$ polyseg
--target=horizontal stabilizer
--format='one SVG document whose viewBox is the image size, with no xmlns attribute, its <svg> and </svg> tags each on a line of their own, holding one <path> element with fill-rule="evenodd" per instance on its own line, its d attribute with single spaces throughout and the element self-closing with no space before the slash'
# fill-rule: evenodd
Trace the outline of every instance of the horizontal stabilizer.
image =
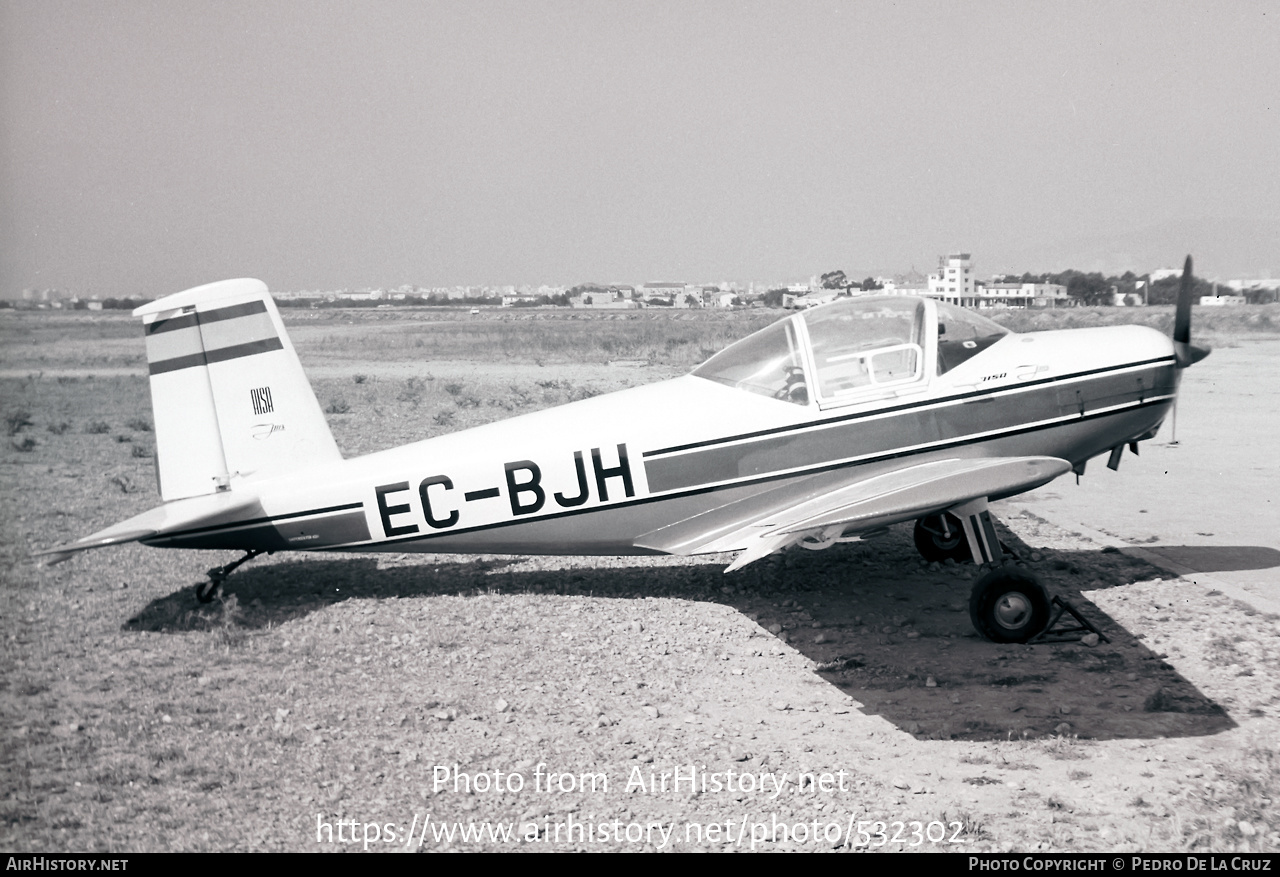
<svg viewBox="0 0 1280 877">
<path fill-rule="evenodd" d="M 46 566 L 60 563 L 81 551 L 149 539 L 166 533 L 179 531 L 194 527 L 231 522 L 244 517 L 246 512 L 260 507 L 257 497 L 252 495 L 223 493 L 174 501 L 155 508 L 73 542 L 34 552 L 33 556 L 47 557 Z"/>
</svg>

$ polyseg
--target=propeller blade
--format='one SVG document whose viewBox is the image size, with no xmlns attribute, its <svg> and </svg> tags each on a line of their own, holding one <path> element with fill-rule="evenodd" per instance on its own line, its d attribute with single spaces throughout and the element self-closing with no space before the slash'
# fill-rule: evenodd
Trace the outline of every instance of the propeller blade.
<svg viewBox="0 0 1280 877">
<path fill-rule="evenodd" d="M 1191 313 L 1193 286 L 1192 267 L 1192 257 L 1188 255 L 1184 264 L 1176 307 L 1173 337 L 1177 368 L 1186 368 L 1205 358 L 1210 352 L 1210 348 L 1191 344 Z"/>
<path fill-rule="evenodd" d="M 1190 335 L 1192 283 L 1192 259 L 1189 254 L 1185 260 L 1177 302 L 1173 338 L 1174 342 L 1190 343 Z"/>
</svg>

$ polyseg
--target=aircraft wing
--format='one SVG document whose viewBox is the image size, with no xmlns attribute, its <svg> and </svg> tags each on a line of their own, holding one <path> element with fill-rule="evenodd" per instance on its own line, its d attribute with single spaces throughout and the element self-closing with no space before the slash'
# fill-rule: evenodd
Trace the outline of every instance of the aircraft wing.
<svg viewBox="0 0 1280 877">
<path fill-rule="evenodd" d="M 257 496 L 241 494 L 234 496 L 229 492 L 172 501 L 75 541 L 31 553 L 36 556 L 48 557 L 44 564 L 50 566 L 68 560 L 75 552 L 147 539 L 151 537 L 197 525 L 212 525 L 242 517 L 246 511 L 260 507 Z"/>
<path fill-rule="evenodd" d="M 806 538 L 824 539 L 868 531 L 946 510 L 974 499 L 1010 496 L 1042 485 L 1071 470 L 1069 462 L 1055 457 L 960 458 L 932 461 L 868 477 L 853 470 L 818 475 L 720 507 L 647 533 L 635 541 L 637 546 L 680 555 L 742 550 L 726 573 Z"/>
</svg>

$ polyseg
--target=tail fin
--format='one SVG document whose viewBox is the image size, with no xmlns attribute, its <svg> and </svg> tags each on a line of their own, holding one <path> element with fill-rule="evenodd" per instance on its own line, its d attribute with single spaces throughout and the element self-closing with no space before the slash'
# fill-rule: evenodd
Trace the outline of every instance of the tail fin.
<svg viewBox="0 0 1280 877">
<path fill-rule="evenodd" d="M 258 280 L 238 279 L 200 286 L 158 300 L 133 311 L 143 318 L 157 445 L 157 474 L 161 496 L 165 501 L 231 490 L 240 481 L 256 480 L 342 459 L 265 284 Z"/>
</svg>

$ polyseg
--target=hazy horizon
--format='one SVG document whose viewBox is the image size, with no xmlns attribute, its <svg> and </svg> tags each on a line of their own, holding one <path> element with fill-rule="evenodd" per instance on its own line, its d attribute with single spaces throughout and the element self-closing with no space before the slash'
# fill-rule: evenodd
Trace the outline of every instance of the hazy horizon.
<svg viewBox="0 0 1280 877">
<path fill-rule="evenodd" d="M 1280 90 L 1280 11 L 1266 2 L 1133 4 L 615 3 L 264 3 L 133 0 L 120 3 L 0 1 L 0 293 L 54 287 L 83 295 L 152 297 L 222 278 L 258 276 L 275 289 L 634 282 L 800 279 L 840 268 L 849 274 L 930 271 L 941 253 L 972 251 L 979 273 L 1174 267 L 1190 251 L 1202 277 L 1280 275 Z"/>
</svg>

